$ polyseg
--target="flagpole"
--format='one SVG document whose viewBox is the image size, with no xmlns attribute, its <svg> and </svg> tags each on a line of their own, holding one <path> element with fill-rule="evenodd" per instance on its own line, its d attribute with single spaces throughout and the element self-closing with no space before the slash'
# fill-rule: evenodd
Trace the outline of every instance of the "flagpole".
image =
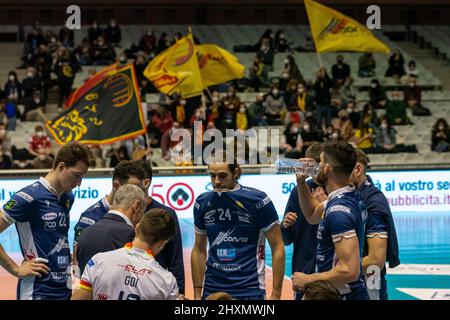
<svg viewBox="0 0 450 320">
<path fill-rule="evenodd" d="M 323 64 L 320 53 L 316 51 L 317 59 L 318 57 L 319 67 L 322 68 L 323 68 Z"/>
</svg>

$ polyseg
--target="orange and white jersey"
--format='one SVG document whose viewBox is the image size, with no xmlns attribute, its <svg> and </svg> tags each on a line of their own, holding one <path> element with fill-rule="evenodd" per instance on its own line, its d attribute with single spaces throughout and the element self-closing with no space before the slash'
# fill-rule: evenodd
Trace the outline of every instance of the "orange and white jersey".
<svg viewBox="0 0 450 320">
<path fill-rule="evenodd" d="M 150 250 L 146 251 L 133 247 L 130 242 L 123 248 L 103 253 L 96 254 L 87 264 L 80 281 L 80 288 L 92 291 L 92 296 L 94 300 L 174 300 L 178 298 L 179 291 L 175 277 L 168 271 L 160 266 L 153 256 Z"/>
</svg>

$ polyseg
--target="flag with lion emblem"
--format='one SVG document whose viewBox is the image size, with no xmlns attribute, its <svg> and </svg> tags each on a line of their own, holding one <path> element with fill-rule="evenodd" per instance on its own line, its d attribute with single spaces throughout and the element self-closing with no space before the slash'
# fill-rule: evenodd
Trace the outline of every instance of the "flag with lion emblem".
<svg viewBox="0 0 450 320">
<path fill-rule="evenodd" d="M 70 96 L 66 103 L 67 110 L 45 125 L 59 144 L 63 145 L 72 141 L 88 144 L 106 144 L 121 140 L 132 138 L 146 133 L 146 128 L 134 68 L 131 64 L 123 67 L 112 65 L 101 70 Z"/>
</svg>

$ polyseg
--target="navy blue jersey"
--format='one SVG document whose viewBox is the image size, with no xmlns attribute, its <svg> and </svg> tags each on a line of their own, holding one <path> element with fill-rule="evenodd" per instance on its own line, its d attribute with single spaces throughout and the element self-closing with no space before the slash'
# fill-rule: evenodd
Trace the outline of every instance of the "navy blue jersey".
<svg viewBox="0 0 450 320">
<path fill-rule="evenodd" d="M 90 226 L 94 224 L 104 217 L 104 216 L 110 209 L 110 205 L 108 202 L 106 196 L 84 211 L 81 215 L 79 220 L 74 228 L 75 232 L 74 241 L 77 242 L 83 230 Z"/>
<path fill-rule="evenodd" d="M 313 225 L 308 223 L 301 210 L 299 203 L 299 199 L 297 187 L 295 187 L 291 192 L 285 210 L 285 214 L 289 212 L 294 212 L 297 214 L 297 218 L 294 224 L 288 228 L 281 228 L 283 238 L 285 245 L 289 245 L 293 243 L 292 270 L 292 273 L 296 272 L 300 272 L 308 274 L 311 274 L 315 272 L 315 262 L 317 243 L 317 235 L 318 225 Z"/>
<path fill-rule="evenodd" d="M 385 238 L 388 242 L 386 255 L 386 259 L 389 263 L 390 267 L 395 267 L 400 264 L 399 255 L 398 242 L 394 222 L 387 199 L 381 191 L 373 185 L 372 179 L 368 176 L 364 182 L 358 189 L 362 199 L 367 208 L 368 216 L 365 229 L 366 231 L 366 238 L 372 238 L 377 236 L 381 238 Z M 381 286 L 379 294 L 380 300 L 387 300 L 386 268 L 384 268 L 381 272 L 380 276 Z M 364 248 L 364 257 L 368 254 L 367 244 Z"/>
<path fill-rule="evenodd" d="M 194 208 L 194 217 L 195 231 L 200 234 L 206 234 L 209 242 L 209 251 L 205 274 L 203 297 L 215 292 L 224 291 L 235 297 L 265 296 L 265 233 L 278 223 L 278 215 L 271 200 L 264 192 L 251 188 L 238 185 L 233 191 L 221 192 L 207 192 L 200 195 L 196 200 Z"/>
<path fill-rule="evenodd" d="M 39 299 L 70 299 L 71 293 L 71 263 L 68 236 L 70 218 L 69 213 L 74 200 L 72 193 L 63 193 L 60 198 L 44 177 L 36 182 L 22 189 L 13 196 L 3 207 L 4 219 L 10 224 L 15 223 L 19 237 L 21 252 L 26 259 L 44 258 L 48 260 L 48 265 L 51 271 L 48 275 L 42 275 L 42 277 L 29 277 L 19 280 L 17 297 L 22 300 Z"/>
<path fill-rule="evenodd" d="M 173 218 L 176 224 L 176 231 L 173 239 L 170 240 L 163 249 L 156 257 L 157 262 L 164 268 L 171 272 L 175 276 L 179 290 L 180 295 L 185 293 L 185 276 L 184 269 L 183 250 L 181 232 L 177 215 L 173 209 L 162 204 L 150 197 L 146 208 L 146 212 L 153 208 L 158 208 L 166 210 Z"/>
<path fill-rule="evenodd" d="M 316 266 L 316 272 L 325 272 L 331 270 L 337 263 L 337 257 L 335 254 L 335 244 L 345 238 L 357 237 L 359 243 L 360 255 L 360 275 L 357 281 L 349 283 L 344 288 L 340 288 L 343 295 L 352 292 L 353 293 L 366 290 L 362 268 L 362 261 L 365 230 L 365 221 L 367 218 L 367 212 L 363 203 L 358 193 L 351 187 L 345 187 L 335 191 L 329 195 L 325 208 L 324 215 L 319 225 L 317 236 L 318 243 L 317 247 Z"/>
</svg>

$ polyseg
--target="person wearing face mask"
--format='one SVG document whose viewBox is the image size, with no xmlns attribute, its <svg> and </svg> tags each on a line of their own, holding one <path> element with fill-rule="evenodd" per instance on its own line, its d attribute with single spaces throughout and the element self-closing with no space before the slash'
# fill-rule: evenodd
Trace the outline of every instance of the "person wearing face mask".
<svg viewBox="0 0 450 320">
<path fill-rule="evenodd" d="M 286 106 L 285 102 L 283 98 L 280 94 L 278 87 L 273 86 L 271 90 L 265 99 L 266 111 L 266 115 L 268 119 L 269 123 L 275 124 L 279 124 L 281 117 L 283 116 L 282 113 L 286 111 Z"/>
<path fill-rule="evenodd" d="M 414 116 L 427 116 L 431 115 L 430 110 L 422 105 L 421 96 L 421 90 L 416 84 L 416 78 L 411 76 L 408 80 L 408 84 L 404 90 L 404 98 L 409 108 L 411 108 Z"/>
<path fill-rule="evenodd" d="M 372 105 L 376 108 L 383 108 L 386 106 L 387 98 L 386 92 L 384 88 L 382 87 L 377 79 L 372 79 L 369 90 L 369 100 Z"/>
<path fill-rule="evenodd" d="M 336 59 L 336 63 L 333 65 L 331 70 L 333 81 L 337 84 L 342 85 L 348 77 L 350 77 L 351 72 L 350 67 L 347 63 L 344 62 L 344 58 L 342 55 L 338 55 Z"/>
<path fill-rule="evenodd" d="M 74 30 L 70 29 L 66 26 L 64 26 L 64 27 L 60 29 L 59 36 L 59 40 L 64 47 L 73 49 L 72 48 L 74 47 Z"/>
<path fill-rule="evenodd" d="M 303 146 L 302 147 L 302 152 L 304 153 L 309 146 L 315 143 L 320 142 L 322 141 L 321 132 L 320 133 L 306 120 L 304 120 L 301 128 L 300 133 L 302 141 Z"/>
<path fill-rule="evenodd" d="M 338 116 L 339 118 L 335 121 L 334 122 L 334 128 L 339 130 L 340 132 L 340 136 L 343 140 L 348 141 L 353 135 L 353 126 L 350 120 L 349 119 L 349 115 L 346 109 L 339 111 Z"/>
<path fill-rule="evenodd" d="M 16 102 L 16 103 L 22 100 L 23 90 L 22 85 L 19 81 L 17 77 L 17 75 L 15 71 L 10 71 L 8 75 L 8 79 L 5 84 L 4 87 L 4 93 L 7 98 L 12 100 Z"/>
<path fill-rule="evenodd" d="M 3 152 L 1 148 L 0 151 L 0 170 L 4 170 L 9 169 L 13 166 L 12 165 L 11 157 Z"/>
<path fill-rule="evenodd" d="M 386 109 L 386 117 L 388 121 L 391 125 L 405 125 L 410 123 L 407 116 L 407 105 L 403 98 L 403 93 L 399 90 L 394 90 L 391 94 L 391 99 L 387 102 Z"/>
<path fill-rule="evenodd" d="M 414 60 L 410 60 L 412 61 L 409 61 L 406 71 L 406 75 L 407 79 L 413 78 L 417 79 L 419 75 L 419 74 L 416 63 Z"/>
<path fill-rule="evenodd" d="M 361 116 L 361 112 L 355 110 L 355 103 L 354 101 L 350 101 L 347 103 L 346 110 L 347 110 L 349 119 L 352 124 L 353 128 L 357 127 L 357 126 L 359 123 Z"/>
<path fill-rule="evenodd" d="M 385 77 L 393 77 L 399 80 L 402 76 L 406 73 L 404 69 L 404 59 L 399 49 L 395 49 L 393 53 L 389 59 L 389 66 L 387 70 L 386 69 Z"/>
<path fill-rule="evenodd" d="M 58 51 L 58 57 L 54 67 L 54 71 L 57 76 L 57 83 L 59 91 L 58 108 L 62 108 L 65 101 L 69 96 L 72 90 L 72 86 L 74 81 L 76 71 L 76 67 L 70 57 L 70 53 L 68 49 L 64 48 L 60 48 Z"/>
<path fill-rule="evenodd" d="M 439 152 L 446 152 L 450 151 L 450 131 L 449 126 L 445 119 L 439 118 L 434 125 L 432 130 L 431 137 L 432 142 L 431 145 L 431 150 Z"/>
<path fill-rule="evenodd" d="M 364 52 L 360 57 L 358 61 L 359 69 L 358 73 L 360 77 L 373 77 L 375 74 L 376 62 L 371 52 Z"/>
<path fill-rule="evenodd" d="M 238 111 L 236 114 L 236 129 L 247 130 L 248 126 L 247 108 L 246 107 L 245 103 L 241 103 Z"/>
<path fill-rule="evenodd" d="M 390 153 L 396 151 L 396 130 L 393 128 L 391 126 L 385 117 L 381 118 L 381 123 L 379 127 L 376 132 L 375 143 L 376 153 Z"/>
<path fill-rule="evenodd" d="M 289 86 L 293 84 L 293 81 L 302 82 L 304 82 L 304 79 L 292 55 L 287 55 L 284 61 L 284 66 L 283 68 L 281 80 L 283 80 L 284 81 L 280 83 L 280 87 L 285 88 L 289 88 Z"/>
<path fill-rule="evenodd" d="M 93 47 L 93 55 L 94 65 L 108 65 L 112 64 L 116 56 L 115 52 L 111 45 L 107 42 L 103 36 L 99 36 L 97 40 Z"/>
<path fill-rule="evenodd" d="M 111 19 L 108 25 L 105 29 L 104 32 L 106 41 L 110 43 L 114 46 L 118 46 L 120 44 L 122 36 L 120 27 L 117 24 L 115 19 Z"/>
<path fill-rule="evenodd" d="M 366 153 L 369 153 L 374 151 L 374 145 L 375 131 L 371 126 L 370 128 L 369 123 L 367 119 L 361 119 L 359 126 L 356 129 L 352 138 L 352 142 L 354 142 L 356 146 L 362 150 Z"/>
<path fill-rule="evenodd" d="M 3 154 L 8 153 L 8 154 L 11 153 L 11 137 L 6 129 L 6 125 L 2 123 L 0 123 L 0 151 L 4 152 L 3 153 Z"/>
<path fill-rule="evenodd" d="M 152 28 L 149 28 L 145 34 L 141 36 L 140 40 L 138 45 L 139 49 L 147 54 L 149 54 L 155 50 L 156 48 L 156 41 L 157 41 L 155 33 Z"/>
<path fill-rule="evenodd" d="M 297 123 L 291 123 L 287 125 L 287 126 L 283 136 L 284 140 L 281 144 L 281 149 L 285 156 L 289 158 L 294 158 L 299 159 L 302 155 L 303 143 L 302 138 L 300 134 L 300 125 Z"/>
<path fill-rule="evenodd" d="M 38 90 L 40 91 L 42 87 L 42 82 L 41 78 L 37 75 L 37 69 L 33 67 L 29 67 L 27 70 L 27 76 L 22 82 L 22 84 L 24 92 L 24 98 L 26 98 L 31 97 L 34 91 Z"/>
<path fill-rule="evenodd" d="M 6 120 L 6 130 L 9 131 L 14 131 L 16 126 L 17 118 L 18 114 L 18 110 L 15 103 L 11 100 L 5 100 L 4 98 L 0 98 L 0 113 L 2 109 L 3 111 L 4 109 L 4 116 Z"/>
<path fill-rule="evenodd" d="M 46 123 L 48 119 L 45 115 L 45 102 L 41 95 L 40 91 L 35 91 L 32 97 L 25 99 L 24 103 L 25 107 L 24 113 L 22 119 L 26 121 L 39 121 L 43 123 Z"/>
<path fill-rule="evenodd" d="M 88 30 L 88 40 L 90 44 L 94 44 L 94 43 L 99 37 L 103 35 L 103 29 L 99 26 L 97 21 L 94 21 Z"/>
<path fill-rule="evenodd" d="M 268 42 L 269 41 L 262 41 L 261 45 L 258 52 L 257 53 L 257 57 L 261 62 L 263 65 L 267 67 L 268 71 L 273 71 L 274 54 L 273 50 Z"/>
<path fill-rule="evenodd" d="M 31 164 L 34 169 L 51 169 L 53 164 L 53 159 L 47 155 L 45 150 L 41 148 L 41 149 L 38 150 L 38 156 L 33 160 Z"/>
<path fill-rule="evenodd" d="M 44 127 L 41 125 L 37 125 L 35 128 L 35 133 L 29 140 L 27 149 L 29 153 L 35 157 L 36 157 L 40 154 L 37 152 L 41 149 L 45 150 L 45 152 L 48 156 L 51 152 L 51 143 L 50 139 L 46 133 L 45 134 Z"/>
<path fill-rule="evenodd" d="M 258 126 L 266 126 L 268 125 L 266 119 L 266 108 L 264 102 L 264 98 L 261 94 L 257 94 L 255 98 L 255 102 L 251 103 L 247 111 L 249 120 L 249 127 Z"/>
<path fill-rule="evenodd" d="M 289 105 L 294 107 L 298 110 L 302 112 L 312 111 L 314 108 L 314 100 L 312 96 L 308 93 L 306 89 L 305 84 L 301 83 L 300 82 L 297 86 L 296 92 L 291 98 L 289 102 Z"/>
<path fill-rule="evenodd" d="M 325 120 L 325 125 L 331 124 L 332 117 L 331 96 L 331 90 L 333 87 L 333 82 L 328 75 L 325 68 L 320 68 L 317 74 L 316 81 L 313 86 L 315 93 L 315 101 L 317 110 L 316 113 L 316 126 L 321 129 L 323 120 Z"/>
</svg>

